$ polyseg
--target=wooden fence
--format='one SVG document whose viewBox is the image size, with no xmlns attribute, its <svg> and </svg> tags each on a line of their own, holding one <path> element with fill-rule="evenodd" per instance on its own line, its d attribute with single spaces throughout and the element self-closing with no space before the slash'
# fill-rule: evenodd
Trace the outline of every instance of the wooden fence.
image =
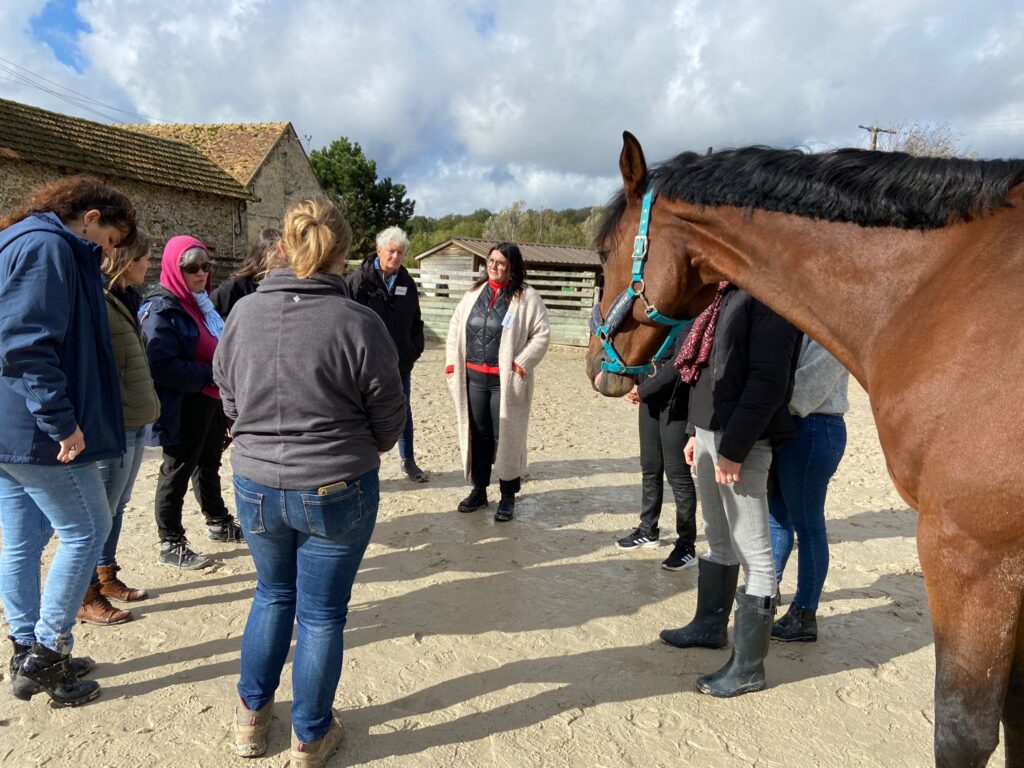
<svg viewBox="0 0 1024 768">
<path fill-rule="evenodd" d="M 548 311 L 552 343 L 573 346 L 587 346 L 589 339 L 588 321 L 595 298 L 595 272 L 541 272 L 529 270 L 528 283 L 539 291 Z M 483 273 L 444 271 L 426 266 L 418 269 L 408 269 L 419 289 L 420 305 L 427 337 L 444 340 L 447 336 L 449 322 L 457 304 L 471 284 L 481 277 Z"/>
</svg>

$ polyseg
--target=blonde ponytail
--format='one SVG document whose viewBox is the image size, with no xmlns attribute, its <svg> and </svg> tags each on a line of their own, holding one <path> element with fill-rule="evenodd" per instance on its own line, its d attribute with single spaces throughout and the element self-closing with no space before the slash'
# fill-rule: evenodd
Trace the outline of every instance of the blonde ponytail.
<svg viewBox="0 0 1024 768">
<path fill-rule="evenodd" d="M 316 197 L 295 203 L 287 212 L 284 219 L 282 241 L 288 263 L 298 278 L 305 278 L 316 272 L 341 271 L 351 243 L 352 231 L 342 213 L 325 197 Z"/>
</svg>

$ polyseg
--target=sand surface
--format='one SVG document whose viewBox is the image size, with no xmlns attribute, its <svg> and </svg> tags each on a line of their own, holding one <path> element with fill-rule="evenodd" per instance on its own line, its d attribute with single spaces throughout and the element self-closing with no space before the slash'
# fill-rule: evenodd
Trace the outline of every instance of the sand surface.
<svg viewBox="0 0 1024 768">
<path fill-rule="evenodd" d="M 852 384 L 848 451 L 831 486 L 828 509 L 832 563 L 819 614 L 818 643 L 773 645 L 767 662 L 769 690 L 731 700 L 717 700 L 694 692 L 695 679 L 725 663 L 729 651 L 676 650 L 659 642 L 658 630 L 688 622 L 696 601 L 696 568 L 674 574 L 658 567 L 670 546 L 625 553 L 612 545 L 637 522 L 640 492 L 635 405 L 594 394 L 583 372 L 583 349 L 553 348 L 540 368 L 529 437 L 531 468 L 512 524 L 495 524 L 490 510 L 460 515 L 454 508 L 467 491 L 460 468 L 451 402 L 442 378 L 443 351 L 429 348 L 413 374 L 417 454 L 431 481 L 419 486 L 402 479 L 394 450 L 382 465 L 382 501 L 376 530 L 356 583 L 350 608 L 343 676 L 336 700 L 350 737 L 331 766 L 579 766 L 931 766 L 934 653 L 926 600 L 914 541 L 915 519 L 889 484 L 866 396 Z M 136 621 L 117 627 L 77 626 L 75 652 L 95 657 L 102 698 L 79 709 L 52 710 L 42 695 L 25 704 L 10 696 L 5 657 L 0 686 L 0 764 L 16 766 L 282 766 L 287 762 L 291 679 L 286 665 L 266 758 L 249 762 L 230 754 L 230 726 L 241 638 L 254 585 L 254 569 L 245 545 L 208 543 L 194 499 L 187 500 L 185 521 L 196 548 L 216 560 L 207 571 L 181 573 L 157 565 L 152 505 L 159 454 L 154 451 L 145 462 L 125 521 L 119 556 L 127 583 L 148 588 L 152 597 L 134 608 Z M 795 591 L 795 555 L 781 587 L 786 598 Z M 224 472 L 225 493 L 231 504 L 230 473 Z M 671 494 L 662 521 L 672 520 Z M 1001 748 L 991 764 L 1003 766 Z"/>
</svg>

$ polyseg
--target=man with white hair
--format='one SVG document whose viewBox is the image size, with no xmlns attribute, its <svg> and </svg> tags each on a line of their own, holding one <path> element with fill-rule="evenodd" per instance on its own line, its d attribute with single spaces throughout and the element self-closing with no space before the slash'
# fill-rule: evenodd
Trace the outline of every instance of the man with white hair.
<svg viewBox="0 0 1024 768">
<path fill-rule="evenodd" d="M 375 311 L 383 321 L 397 349 L 407 411 L 405 428 L 398 440 L 402 469 L 408 478 L 416 482 L 427 482 L 427 475 L 415 463 L 413 439 L 413 421 L 410 402 L 411 370 L 424 349 L 424 336 L 416 283 L 402 264 L 409 247 L 408 237 L 401 228 L 394 226 L 383 230 L 376 236 L 376 255 L 365 260 L 359 269 L 349 279 L 351 298 Z"/>
</svg>

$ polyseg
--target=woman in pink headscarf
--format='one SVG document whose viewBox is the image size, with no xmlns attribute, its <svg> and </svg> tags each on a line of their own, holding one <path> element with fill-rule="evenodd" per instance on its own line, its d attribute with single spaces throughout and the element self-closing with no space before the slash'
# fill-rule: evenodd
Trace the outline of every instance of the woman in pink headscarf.
<svg viewBox="0 0 1024 768">
<path fill-rule="evenodd" d="M 225 427 L 219 392 L 213 381 L 212 359 L 224 325 L 210 298 L 212 258 L 205 244 L 191 236 L 179 236 L 169 239 L 163 253 L 159 287 L 143 301 L 139 318 L 153 377 L 161 405 L 161 415 L 152 430 L 150 443 L 164 448 L 156 492 L 155 511 L 160 539 L 159 564 L 190 571 L 209 565 L 209 559 L 191 550 L 182 522 L 182 509 L 189 478 L 207 524 L 210 541 L 235 541 L 243 538 L 240 529 L 223 501 L 219 473 Z"/>
</svg>

